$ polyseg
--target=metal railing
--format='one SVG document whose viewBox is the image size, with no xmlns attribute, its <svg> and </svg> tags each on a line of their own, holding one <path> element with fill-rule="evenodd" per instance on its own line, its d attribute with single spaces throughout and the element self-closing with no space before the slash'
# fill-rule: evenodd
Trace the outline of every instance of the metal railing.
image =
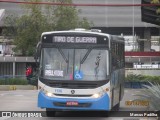
<svg viewBox="0 0 160 120">
<path fill-rule="evenodd" d="M 12 56 L 0 56 L 0 62 L 35 62 L 34 57 L 26 57 Z"/>
</svg>

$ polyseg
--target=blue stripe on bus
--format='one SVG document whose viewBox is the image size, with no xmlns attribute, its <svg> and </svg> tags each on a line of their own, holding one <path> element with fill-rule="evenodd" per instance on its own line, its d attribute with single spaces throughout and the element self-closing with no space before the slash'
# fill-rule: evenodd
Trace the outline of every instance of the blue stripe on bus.
<svg viewBox="0 0 160 120">
<path fill-rule="evenodd" d="M 69 98 L 63 98 L 47 97 L 43 92 L 39 92 L 38 99 L 38 107 L 45 108 L 51 108 L 59 110 L 85 110 L 83 111 L 88 110 L 98 110 L 107 111 L 109 110 L 109 106 L 110 102 L 109 97 L 107 94 L 104 94 L 102 97 L 98 98 L 81 99 Z M 65 107 L 55 106 L 53 103 L 55 102 L 66 103 L 66 101 L 76 101 L 80 104 L 81 103 L 91 103 L 91 106 L 87 107 Z"/>
</svg>

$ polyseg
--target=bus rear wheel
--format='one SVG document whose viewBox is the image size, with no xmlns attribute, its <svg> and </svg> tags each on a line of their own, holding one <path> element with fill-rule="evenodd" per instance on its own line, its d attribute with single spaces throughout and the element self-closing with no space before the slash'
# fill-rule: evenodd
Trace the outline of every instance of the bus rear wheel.
<svg viewBox="0 0 160 120">
<path fill-rule="evenodd" d="M 46 108 L 46 116 L 49 117 L 55 117 L 56 111 L 55 111 L 51 108 Z"/>
</svg>

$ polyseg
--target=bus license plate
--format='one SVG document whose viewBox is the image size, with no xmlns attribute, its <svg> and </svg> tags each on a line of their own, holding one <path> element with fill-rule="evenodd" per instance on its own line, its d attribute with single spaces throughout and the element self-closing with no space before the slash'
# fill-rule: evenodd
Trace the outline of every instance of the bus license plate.
<svg viewBox="0 0 160 120">
<path fill-rule="evenodd" d="M 67 101 L 66 104 L 66 106 L 78 106 L 78 102 L 76 101 Z"/>
</svg>

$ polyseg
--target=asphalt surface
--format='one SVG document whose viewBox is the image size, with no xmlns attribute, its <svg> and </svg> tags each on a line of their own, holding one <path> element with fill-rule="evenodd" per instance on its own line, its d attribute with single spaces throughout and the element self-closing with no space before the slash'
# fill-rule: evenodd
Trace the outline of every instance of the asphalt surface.
<svg viewBox="0 0 160 120">
<path fill-rule="evenodd" d="M 0 91 L 0 110 L 1 112 L 6 111 L 18 111 L 23 112 L 28 111 L 32 112 L 33 111 L 37 111 L 45 113 L 45 109 L 41 109 L 37 107 L 37 101 L 38 91 L 36 90 L 17 90 L 13 91 Z M 81 119 L 94 120 L 92 119 L 101 120 L 105 120 L 109 119 L 114 120 L 140 120 L 138 119 L 144 120 L 142 119 L 146 120 L 146 118 L 134 118 L 128 117 L 130 118 L 116 117 L 112 117 L 117 115 L 115 114 L 117 113 L 111 113 L 111 117 L 109 116 L 110 117 L 103 116 L 105 115 L 100 112 L 57 112 L 55 117 L 54 118 L 54 120 L 61 120 L 63 119 L 68 120 L 77 119 Z M 133 94 L 137 93 L 141 90 L 137 89 L 125 89 L 125 94 L 122 101 L 121 100 L 120 111 L 147 111 L 148 108 L 146 106 L 138 105 L 126 105 L 126 101 L 129 101 L 135 99 L 135 95 L 134 97 Z M 53 119 L 53 118 L 50 118 L 45 117 L 41 118 L 31 118 L 37 120 L 41 119 L 48 120 Z M 17 118 L 6 118 L 8 120 L 27 119 L 29 118 L 19 118 L 15 117 Z M 149 118 L 152 120 L 152 119 L 154 120 L 156 118 Z M 3 120 L 4 118 L 0 118 L 0 120 Z"/>
</svg>

